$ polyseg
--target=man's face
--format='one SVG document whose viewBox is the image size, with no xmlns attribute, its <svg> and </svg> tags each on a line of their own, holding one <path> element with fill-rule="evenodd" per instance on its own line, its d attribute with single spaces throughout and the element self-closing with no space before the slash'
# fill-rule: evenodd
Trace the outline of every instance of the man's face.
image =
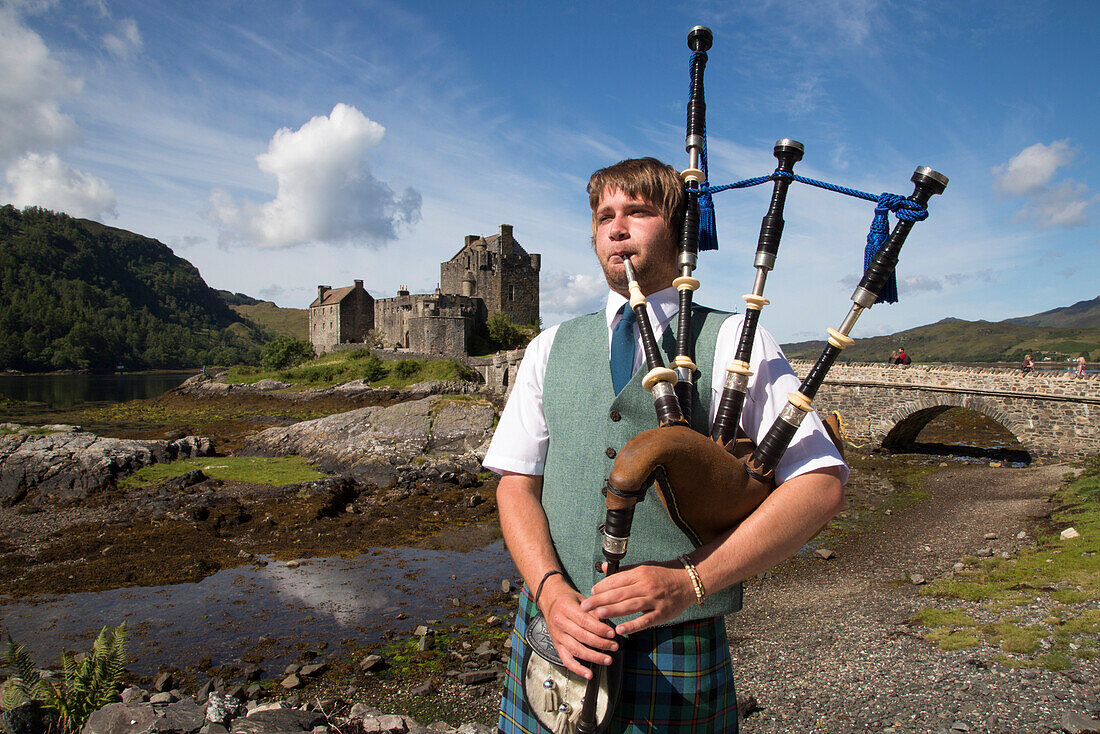
<svg viewBox="0 0 1100 734">
<path fill-rule="evenodd" d="M 622 260 L 623 256 L 629 256 L 643 293 L 647 295 L 668 287 L 679 274 L 676 262 L 677 249 L 672 236 L 658 210 L 648 202 L 630 197 L 617 188 L 605 190 L 600 198 L 595 215 L 594 248 L 611 290 L 627 296 L 627 281 Z"/>
</svg>

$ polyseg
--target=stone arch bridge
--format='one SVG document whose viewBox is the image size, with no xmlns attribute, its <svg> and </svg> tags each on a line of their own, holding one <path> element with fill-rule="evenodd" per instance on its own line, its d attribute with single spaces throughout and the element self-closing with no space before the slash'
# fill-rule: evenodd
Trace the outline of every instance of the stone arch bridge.
<svg viewBox="0 0 1100 734">
<path fill-rule="evenodd" d="M 1051 459 L 1079 458 L 1100 453 L 1100 379 L 1093 375 L 1078 379 L 1066 372 L 1024 374 L 1016 370 L 914 365 L 904 368 L 881 365 L 837 364 L 831 369 L 813 404 L 821 414 L 839 410 L 849 441 L 869 444 L 873 447 L 906 445 L 914 440 L 926 424 L 950 407 L 963 407 L 985 415 L 1008 429 L 1032 457 Z M 810 362 L 791 362 L 800 377 L 810 371 Z"/>
<path fill-rule="evenodd" d="M 835 364 L 813 402 L 820 413 L 840 411 L 849 441 L 876 447 L 910 444 L 932 419 L 952 407 L 963 407 L 981 413 L 1005 427 L 1033 458 L 1053 459 L 1080 458 L 1100 453 L 1100 380 L 1095 374 L 1078 379 L 1066 372 L 1037 372 L 1026 376 L 1018 370 L 915 365 L 904 368 L 863 364 Z M 517 350 L 470 361 L 491 389 L 504 394 L 510 392 L 524 350 Z M 810 370 L 811 362 L 793 360 L 792 365 L 800 378 Z"/>
</svg>

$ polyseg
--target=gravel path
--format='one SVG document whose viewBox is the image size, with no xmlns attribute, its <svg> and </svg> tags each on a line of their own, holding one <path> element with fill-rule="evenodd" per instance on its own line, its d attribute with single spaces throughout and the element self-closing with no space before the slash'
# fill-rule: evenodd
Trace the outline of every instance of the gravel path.
<svg viewBox="0 0 1100 734">
<path fill-rule="evenodd" d="M 1072 730 L 1071 717 L 1100 716 L 1100 663 L 1082 660 L 1063 674 L 1042 669 L 1013 669 L 992 660 L 999 651 L 989 646 L 946 652 L 922 638 L 927 629 L 908 622 L 921 607 L 959 607 L 961 602 L 917 596 L 918 588 L 906 579 L 919 573 L 930 581 L 950 573 L 954 563 L 986 546 L 998 554 L 1030 541 L 1017 539 L 1017 534 L 1052 509 L 1044 497 L 1059 484 L 1068 467 L 1053 465 L 1018 469 L 967 466 L 947 468 L 923 480 L 930 498 L 888 515 L 880 512 L 867 530 L 835 547 L 836 559 L 799 558 L 746 588 L 745 610 L 727 620 L 739 693 L 754 696 L 760 709 L 744 720 L 742 732 L 1042 732 Z M 1044 616 L 1041 603 L 1007 613 L 1018 616 Z"/>
</svg>

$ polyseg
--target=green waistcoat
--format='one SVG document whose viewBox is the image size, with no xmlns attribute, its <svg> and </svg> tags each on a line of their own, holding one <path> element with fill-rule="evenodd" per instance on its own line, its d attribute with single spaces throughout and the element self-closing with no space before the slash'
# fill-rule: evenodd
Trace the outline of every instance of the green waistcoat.
<svg viewBox="0 0 1100 734">
<path fill-rule="evenodd" d="M 606 510 L 601 490 L 611 470 L 614 453 L 635 435 L 657 426 L 652 396 L 640 384 L 647 369 L 640 368 L 616 398 L 610 376 L 608 333 L 604 312 L 598 312 L 560 324 L 550 352 L 544 384 L 543 403 L 550 438 L 545 462 L 542 500 L 556 552 L 574 588 L 586 594 L 603 575 L 594 566 L 604 560 L 598 526 L 604 522 Z M 624 564 L 674 560 L 695 547 L 669 518 L 652 485 L 643 500 L 637 505 Z M 695 306 L 692 318 L 698 370 L 693 413 L 693 428 L 707 434 L 711 385 L 711 370 L 718 331 L 729 314 Z M 708 596 L 703 610 L 693 604 L 675 622 L 727 614 L 740 610 L 742 591 L 739 584 Z M 661 346 L 669 361 L 675 356 L 675 333 L 670 324 L 663 336 Z"/>
</svg>

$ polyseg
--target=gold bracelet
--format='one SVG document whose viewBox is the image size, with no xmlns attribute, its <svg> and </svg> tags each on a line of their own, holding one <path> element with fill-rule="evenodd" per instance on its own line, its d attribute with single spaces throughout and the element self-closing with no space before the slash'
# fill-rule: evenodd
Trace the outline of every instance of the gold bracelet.
<svg viewBox="0 0 1100 734">
<path fill-rule="evenodd" d="M 706 591 L 700 576 L 694 564 L 686 553 L 679 557 L 679 560 L 687 571 L 697 598 L 697 603 L 700 608 L 703 608 L 706 597 Z"/>
</svg>

